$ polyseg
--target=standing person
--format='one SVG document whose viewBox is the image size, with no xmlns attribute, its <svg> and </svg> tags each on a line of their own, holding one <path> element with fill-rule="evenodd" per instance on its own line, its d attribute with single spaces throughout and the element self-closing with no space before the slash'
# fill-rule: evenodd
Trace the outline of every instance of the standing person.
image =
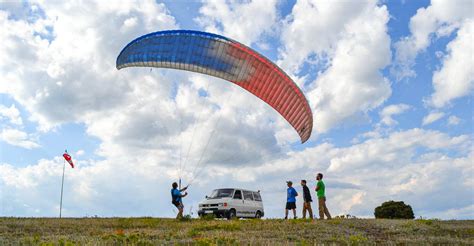
<svg viewBox="0 0 474 246">
<path fill-rule="evenodd" d="M 172 197 L 172 204 L 175 205 L 179 212 L 178 213 L 176 219 L 182 218 L 183 216 L 184 204 L 183 206 L 182 199 L 183 197 L 187 196 L 188 193 L 186 191 L 184 194 L 180 193 L 186 190 L 187 190 L 188 186 L 187 186 L 182 189 L 178 189 L 178 185 L 175 181 L 172 185 L 171 193 Z"/>
<path fill-rule="evenodd" d="M 317 183 L 316 189 L 315 190 L 317 193 L 319 209 L 319 213 L 320 219 L 324 219 L 324 215 L 326 215 L 328 219 L 331 219 L 331 216 L 326 206 L 325 186 L 324 182 L 322 181 L 323 177 L 323 175 L 322 173 L 318 173 L 316 177 Z"/>
<path fill-rule="evenodd" d="M 288 217 L 288 212 L 289 210 L 293 210 L 294 219 L 296 219 L 297 218 L 296 213 L 296 196 L 298 196 L 298 194 L 296 190 L 292 187 L 292 181 L 287 181 L 287 187 L 288 185 L 287 192 L 287 200 L 285 212 L 285 219 L 289 218 Z"/>
<path fill-rule="evenodd" d="M 311 219 L 313 219 L 313 213 L 311 205 L 312 199 L 309 188 L 307 186 L 307 181 L 305 180 L 301 180 L 301 184 L 303 189 L 303 196 L 304 200 L 303 205 L 302 218 L 305 219 L 306 217 L 306 212 L 308 211 L 310 220 Z"/>
</svg>

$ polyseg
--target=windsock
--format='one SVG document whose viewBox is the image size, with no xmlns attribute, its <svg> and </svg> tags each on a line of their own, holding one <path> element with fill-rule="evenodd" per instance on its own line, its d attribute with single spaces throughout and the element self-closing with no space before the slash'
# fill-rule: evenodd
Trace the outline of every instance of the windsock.
<svg viewBox="0 0 474 246">
<path fill-rule="evenodd" d="M 74 168 L 74 164 L 71 157 L 67 152 L 67 150 L 63 155 L 64 159 L 70 164 L 72 168 Z"/>
</svg>

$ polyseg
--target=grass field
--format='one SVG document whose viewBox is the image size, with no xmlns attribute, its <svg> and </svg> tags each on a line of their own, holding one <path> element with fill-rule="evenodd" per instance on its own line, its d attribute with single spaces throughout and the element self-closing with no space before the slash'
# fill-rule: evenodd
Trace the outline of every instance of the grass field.
<svg viewBox="0 0 474 246">
<path fill-rule="evenodd" d="M 0 245 L 98 245 L 125 245 L 189 244 L 204 245 L 250 244 L 255 245 L 286 245 L 290 244 L 307 245 L 318 243 L 331 244 L 391 244 L 409 243 L 418 244 L 457 244 L 474 245 L 474 221 L 402 220 L 346 219 L 334 219 L 329 221 L 285 220 L 272 219 L 266 220 L 207 220 L 195 219 L 180 221 L 171 219 L 149 218 L 68 218 L 64 219 L 46 218 L 0 218 Z"/>
</svg>

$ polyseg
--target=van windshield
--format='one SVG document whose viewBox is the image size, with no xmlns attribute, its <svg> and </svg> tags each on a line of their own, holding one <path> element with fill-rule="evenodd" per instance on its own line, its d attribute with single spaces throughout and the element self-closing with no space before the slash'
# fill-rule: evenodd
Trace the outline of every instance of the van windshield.
<svg viewBox="0 0 474 246">
<path fill-rule="evenodd" d="M 234 193 L 234 189 L 217 189 L 212 192 L 212 194 L 207 198 L 212 199 L 223 198 L 228 197 L 232 197 L 233 193 Z"/>
</svg>

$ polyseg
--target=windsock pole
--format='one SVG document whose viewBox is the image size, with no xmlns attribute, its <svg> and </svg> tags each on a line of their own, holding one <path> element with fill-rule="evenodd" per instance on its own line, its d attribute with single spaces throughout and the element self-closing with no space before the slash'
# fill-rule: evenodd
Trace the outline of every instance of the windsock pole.
<svg viewBox="0 0 474 246">
<path fill-rule="evenodd" d="M 62 204 L 63 192 L 64 176 L 65 172 L 65 168 L 66 160 L 64 160 L 63 167 L 62 181 L 61 190 L 60 204 L 60 208 L 59 217 L 60 219 L 62 216 Z"/>
</svg>

